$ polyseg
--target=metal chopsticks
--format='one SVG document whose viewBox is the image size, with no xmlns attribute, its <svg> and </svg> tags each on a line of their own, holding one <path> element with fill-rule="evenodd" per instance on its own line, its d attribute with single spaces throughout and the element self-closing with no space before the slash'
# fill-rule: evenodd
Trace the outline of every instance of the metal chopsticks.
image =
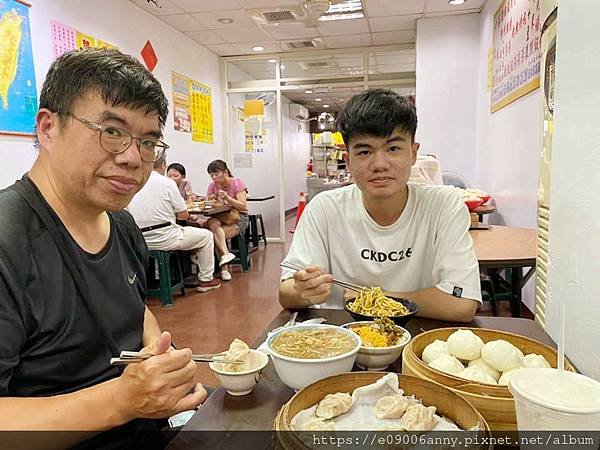
<svg viewBox="0 0 600 450">
<path fill-rule="evenodd" d="M 132 363 L 139 363 L 153 356 L 152 354 L 128 351 L 122 351 L 119 357 L 111 358 L 109 363 L 112 365 L 126 365 Z M 192 355 L 192 360 L 196 362 L 218 362 L 230 364 L 242 364 L 245 362 L 236 360 L 228 361 L 222 358 L 225 356 L 226 352 L 222 352 L 215 354 L 206 354 L 202 355 L 200 354 Z"/>
<path fill-rule="evenodd" d="M 334 278 L 333 283 L 337 285 L 356 292 L 361 292 L 366 287 L 339 280 Z M 286 268 L 297 271 L 303 269 L 303 268 L 290 263 L 286 263 L 282 262 L 279 267 Z"/>
</svg>

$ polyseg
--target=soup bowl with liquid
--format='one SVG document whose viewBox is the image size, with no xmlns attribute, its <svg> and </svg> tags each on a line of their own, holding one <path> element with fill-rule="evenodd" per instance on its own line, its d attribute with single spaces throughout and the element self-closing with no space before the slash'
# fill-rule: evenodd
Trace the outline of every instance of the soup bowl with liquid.
<svg viewBox="0 0 600 450">
<path fill-rule="evenodd" d="M 329 376 L 351 371 L 361 344 L 360 337 L 352 331 L 338 326 L 324 324 L 300 325 L 282 328 L 271 335 L 267 341 L 267 347 L 278 375 L 282 382 L 294 390 L 298 390 L 316 381 Z"/>
</svg>

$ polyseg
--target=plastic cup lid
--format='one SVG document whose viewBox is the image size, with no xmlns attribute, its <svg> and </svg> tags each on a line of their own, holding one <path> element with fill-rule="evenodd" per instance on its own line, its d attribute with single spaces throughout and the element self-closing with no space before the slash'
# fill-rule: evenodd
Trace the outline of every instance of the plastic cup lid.
<svg viewBox="0 0 600 450">
<path fill-rule="evenodd" d="M 591 414 L 600 413 L 600 383 L 591 378 L 575 372 L 565 371 L 562 378 L 557 369 L 547 368 L 528 368 L 519 370 L 513 374 L 509 382 L 509 389 L 515 398 L 523 398 L 541 407 L 574 414 Z"/>
</svg>

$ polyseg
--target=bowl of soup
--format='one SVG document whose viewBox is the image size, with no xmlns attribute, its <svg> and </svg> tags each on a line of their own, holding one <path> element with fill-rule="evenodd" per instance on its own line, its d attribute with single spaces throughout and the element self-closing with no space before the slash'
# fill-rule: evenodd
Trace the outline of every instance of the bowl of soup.
<svg viewBox="0 0 600 450">
<path fill-rule="evenodd" d="M 300 325 L 282 328 L 271 335 L 267 341 L 267 347 L 278 375 L 282 382 L 292 389 L 297 390 L 325 377 L 351 371 L 361 344 L 360 337 L 352 331 L 338 326 L 324 324 Z"/>
</svg>

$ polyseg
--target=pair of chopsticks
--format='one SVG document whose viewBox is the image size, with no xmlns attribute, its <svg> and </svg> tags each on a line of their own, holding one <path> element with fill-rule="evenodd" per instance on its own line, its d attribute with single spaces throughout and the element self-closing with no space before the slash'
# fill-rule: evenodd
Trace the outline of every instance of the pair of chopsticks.
<svg viewBox="0 0 600 450">
<path fill-rule="evenodd" d="M 355 292 L 361 292 L 366 287 L 339 280 L 334 278 L 332 283 Z M 295 265 L 288 262 L 289 263 L 282 262 L 279 267 L 285 268 L 297 271 L 305 269 Z"/>
<path fill-rule="evenodd" d="M 153 356 L 152 354 L 129 351 L 121 351 L 120 356 L 110 359 L 110 364 L 115 366 L 120 365 L 126 365 L 132 363 L 139 363 Z M 230 364 L 243 364 L 243 361 L 228 361 L 224 359 L 226 352 L 223 352 L 215 354 L 200 354 L 192 355 L 192 360 L 196 362 L 220 362 Z"/>
</svg>

